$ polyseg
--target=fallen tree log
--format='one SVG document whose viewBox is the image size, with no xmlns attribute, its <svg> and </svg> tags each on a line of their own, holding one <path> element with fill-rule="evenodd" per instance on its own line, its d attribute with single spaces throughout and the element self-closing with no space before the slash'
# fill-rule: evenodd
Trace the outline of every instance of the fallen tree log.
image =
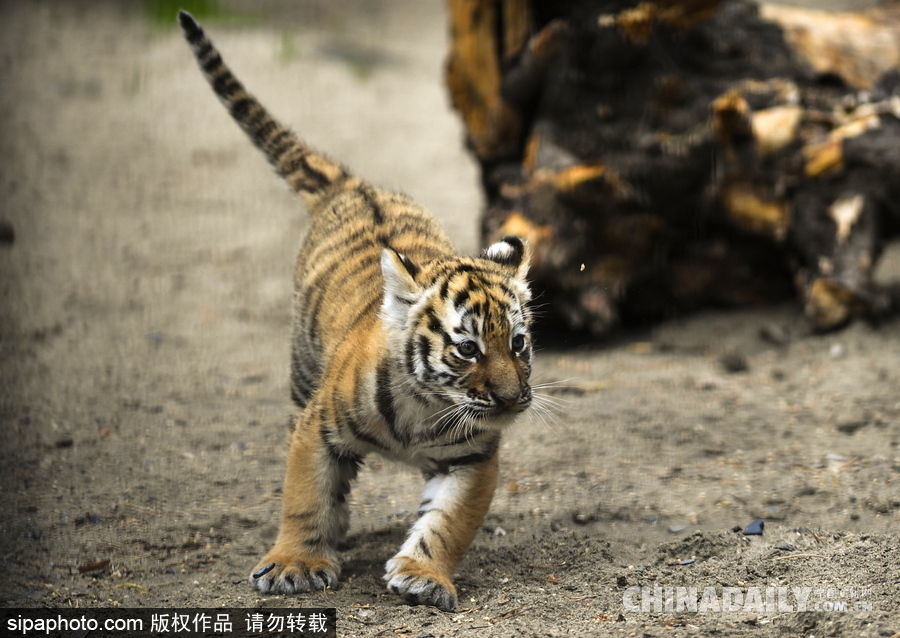
<svg viewBox="0 0 900 638">
<path fill-rule="evenodd" d="M 652 320 L 711 304 L 767 304 L 799 294 L 812 325 L 824 330 L 840 327 L 855 317 L 888 311 L 889 297 L 873 287 L 872 272 L 886 240 L 900 232 L 900 34 L 897 5 L 866 14 L 834 15 L 777 7 L 760 7 L 746 0 L 616 0 L 449 0 L 452 38 L 446 78 L 453 102 L 465 123 L 471 148 L 480 163 L 487 204 L 481 232 L 486 245 L 504 234 L 522 234 L 534 245 L 532 279 L 545 304 L 544 316 L 568 328 L 602 334 L 618 323 Z M 840 39 L 824 37 L 846 22 Z"/>
</svg>

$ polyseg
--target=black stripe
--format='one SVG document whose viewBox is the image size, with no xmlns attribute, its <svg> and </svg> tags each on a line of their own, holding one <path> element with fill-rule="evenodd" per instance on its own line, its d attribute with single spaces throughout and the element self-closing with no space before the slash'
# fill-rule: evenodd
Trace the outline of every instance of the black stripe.
<svg viewBox="0 0 900 638">
<path fill-rule="evenodd" d="M 303 541 L 304 545 L 311 547 L 316 547 L 321 546 L 324 542 L 322 536 L 317 536 L 310 538 Z"/>
<path fill-rule="evenodd" d="M 362 462 L 362 458 L 352 452 L 342 450 L 339 446 L 332 442 L 330 433 L 325 422 L 320 422 L 320 436 L 327 452 L 331 459 L 342 466 L 353 465 L 359 466 Z"/>
<path fill-rule="evenodd" d="M 318 341 L 319 321 L 319 315 L 318 311 L 326 296 L 325 290 L 315 288 L 312 292 L 305 301 L 306 313 L 309 317 L 309 321 L 306 327 L 307 340 L 311 341 Z M 380 297 L 372 297 L 363 308 L 357 310 L 357 314 L 353 317 L 345 327 L 347 331 L 357 326 L 360 322 L 374 314 L 376 306 L 380 304 Z M 373 267 L 372 263 L 365 263 L 347 275 L 354 275 L 362 271 L 367 267 Z M 355 279 L 348 276 L 346 280 L 351 281 Z"/>
<path fill-rule="evenodd" d="M 457 293 L 454 299 L 454 304 L 455 308 L 459 308 L 467 303 L 470 295 L 468 289 L 463 289 Z"/>
<path fill-rule="evenodd" d="M 261 148 L 264 152 L 269 153 L 268 146 L 266 139 L 271 133 L 279 128 L 279 124 L 272 119 L 261 107 L 248 124 L 252 129 L 254 143 Z M 275 157 L 269 157 L 270 161 Z"/>
<path fill-rule="evenodd" d="M 307 339 L 315 342 L 319 324 L 319 309 L 328 294 L 331 280 L 336 276 L 346 262 L 346 258 L 339 255 L 334 255 L 338 258 L 332 267 L 324 268 L 321 277 L 316 277 L 312 282 L 304 283 L 304 287 L 310 290 L 303 304 L 305 314 L 310 318 L 307 327 Z M 379 267 L 374 254 L 372 259 L 360 259 L 349 272 L 341 272 L 341 281 L 355 281 L 369 279 L 361 276 L 366 269 L 374 270 Z M 378 303 L 379 299 L 375 297 L 368 304 Z M 366 312 L 371 312 L 371 307 L 367 306 Z M 359 318 L 365 317 L 361 310 Z"/>
<path fill-rule="evenodd" d="M 517 297 L 513 290 L 502 281 L 496 283 L 496 285 L 502 289 L 508 300 L 517 300 Z M 504 301 L 503 304 L 508 304 L 508 301 Z"/>
<path fill-rule="evenodd" d="M 404 367 L 406 372 L 409 376 L 413 376 L 415 373 L 415 339 L 408 339 L 405 344 L 404 351 Z"/>
<path fill-rule="evenodd" d="M 405 268 L 411 277 L 415 278 L 420 270 L 418 266 L 409 259 L 405 254 L 397 253 L 398 257 Z"/>
<path fill-rule="evenodd" d="M 341 399 L 336 399 L 336 411 L 341 422 L 349 431 L 351 436 L 361 442 L 366 443 L 382 450 L 389 450 L 390 448 L 382 443 L 375 437 L 361 430 L 358 422 L 354 419 L 348 406 Z"/>
<path fill-rule="evenodd" d="M 446 552 L 448 549 L 448 545 L 443 535 L 436 531 L 433 531 L 432 534 L 435 538 L 436 537 L 443 547 Z"/>
<path fill-rule="evenodd" d="M 430 340 L 424 335 L 419 335 L 418 343 L 419 347 L 419 353 L 423 364 L 429 374 L 433 372 L 429 359 L 430 358 L 431 350 Z"/>
<path fill-rule="evenodd" d="M 306 190 L 314 191 L 319 190 L 330 183 L 328 178 L 319 171 L 311 167 L 308 161 L 306 151 L 289 158 L 285 158 L 285 163 L 284 172 L 285 176 L 292 175 L 300 173 L 304 180 L 313 183 L 312 187 L 307 187 Z"/>
<path fill-rule="evenodd" d="M 432 404 L 427 397 L 418 393 L 418 392 L 413 391 L 412 396 L 418 403 L 424 406 L 429 406 Z"/>
<path fill-rule="evenodd" d="M 334 271 L 341 265 L 347 261 L 346 255 L 355 253 L 379 246 L 384 242 L 373 241 L 373 231 L 371 227 L 365 226 L 346 236 L 334 235 L 332 236 L 340 241 L 327 242 L 318 247 L 317 254 L 323 254 L 325 259 L 334 259 L 334 263 L 322 269 L 319 275 L 306 285 L 310 288 L 321 289 L 326 288 L 325 283 L 334 275 Z M 377 255 L 373 254 L 371 261 L 371 266 L 377 266 L 380 260 L 380 248 Z M 369 264 L 371 260 L 363 260 L 359 264 Z M 345 280 L 355 280 L 355 277 L 341 277 Z"/>
<path fill-rule="evenodd" d="M 392 221 L 392 235 L 396 238 L 405 234 L 409 234 L 418 237 L 427 237 L 433 235 L 437 229 L 434 224 L 430 224 L 425 220 L 420 217 L 409 215 L 405 215 Z"/>
<path fill-rule="evenodd" d="M 271 119 L 263 107 L 257 103 L 256 106 L 257 108 L 249 113 L 244 123 L 245 127 L 251 130 L 254 134 L 259 133 L 262 129 L 262 121 L 268 119 L 271 123 Z"/>
<path fill-rule="evenodd" d="M 437 474 L 447 474 L 452 467 L 457 467 L 476 464 L 484 462 L 490 459 L 496 452 L 499 444 L 498 440 L 494 440 L 487 443 L 485 449 L 480 452 L 468 454 L 453 458 L 440 460 L 432 459 L 435 464 Z"/>
<path fill-rule="evenodd" d="M 380 414 L 387 424 L 390 433 L 393 438 L 405 446 L 409 443 L 409 438 L 406 434 L 399 431 L 396 422 L 396 414 L 393 397 L 390 384 L 390 372 L 389 365 L 387 360 L 382 360 L 378 366 L 376 376 L 376 402 Z"/>
<path fill-rule="evenodd" d="M 385 221 L 384 212 L 379 204 L 375 200 L 375 193 L 368 188 L 360 188 L 359 192 L 366 204 L 372 211 L 374 223 L 377 225 L 383 225 Z"/>
<path fill-rule="evenodd" d="M 484 462 L 491 458 L 494 454 L 495 451 L 492 447 L 482 453 L 474 453 L 442 461 L 442 463 L 446 463 L 448 467 L 457 467 L 476 464 Z"/>
<path fill-rule="evenodd" d="M 315 510 L 305 511 L 305 512 L 285 514 L 286 517 L 291 519 L 298 520 L 308 520 L 317 516 L 318 512 Z"/>
<path fill-rule="evenodd" d="M 359 309 L 357 309 L 355 314 L 349 322 L 347 326 L 347 332 L 351 331 L 363 320 L 374 315 L 376 307 L 380 305 L 381 301 L 379 297 L 372 297 L 366 305 Z"/>
<path fill-rule="evenodd" d="M 230 111 L 233 117 L 240 122 L 244 122 L 250 109 L 254 106 L 255 100 L 249 97 L 244 97 L 231 104 Z"/>
<path fill-rule="evenodd" d="M 446 352 L 441 355 L 441 362 L 448 368 L 457 373 L 459 373 L 470 364 L 469 362 L 447 352 Z M 448 373 L 439 373 L 439 376 L 449 376 L 455 380 L 455 375 L 451 375 Z"/>
<path fill-rule="evenodd" d="M 214 71 L 223 65 L 223 60 L 220 54 L 216 51 L 214 49 L 211 44 L 207 42 L 204 45 L 202 49 L 195 54 L 200 62 L 201 60 L 201 67 L 204 72 L 209 75 L 212 75 Z M 213 54 L 207 59 L 211 52 Z"/>
<path fill-rule="evenodd" d="M 305 406 L 313 392 L 318 385 L 318 380 L 321 374 L 321 367 L 313 360 L 301 358 L 301 354 L 294 346 L 291 356 L 291 399 L 301 407 Z"/>
<path fill-rule="evenodd" d="M 281 128 L 277 134 L 271 139 L 266 142 L 270 154 L 274 157 L 279 158 L 285 154 L 289 150 L 295 146 L 296 142 L 290 130 Z"/>
<path fill-rule="evenodd" d="M 396 425 L 396 414 L 393 397 L 390 387 L 390 373 L 387 361 L 385 360 L 380 363 L 377 369 L 376 376 L 376 402 L 379 413 L 385 421 L 392 437 L 403 445 L 409 441 L 399 432 Z"/>
<path fill-rule="evenodd" d="M 283 142 L 288 138 L 292 137 L 290 130 L 286 129 L 281 129 L 277 135 L 268 142 L 270 146 L 276 147 Z"/>
<path fill-rule="evenodd" d="M 390 387 L 390 370 L 387 360 L 384 360 L 379 363 L 377 370 L 376 391 L 376 399 L 379 412 L 389 425 L 395 421 L 396 416 L 392 393 Z"/>
<path fill-rule="evenodd" d="M 427 558 L 431 559 L 432 557 L 431 552 L 427 544 L 424 539 L 425 538 L 420 538 L 418 545 L 419 549 L 424 553 Z"/>
<path fill-rule="evenodd" d="M 228 73 L 213 80 L 212 86 L 216 94 L 226 99 L 229 99 L 236 92 L 242 89 L 241 84 L 229 73 Z"/>
<path fill-rule="evenodd" d="M 443 510 L 439 508 L 434 508 L 424 511 L 420 510 L 416 512 L 419 519 L 420 518 L 428 514 L 432 514 L 446 518 L 450 518 L 448 514 Z M 430 478 L 437 476 L 437 474 L 433 474 Z M 437 536 L 437 533 L 432 531 L 433 535 Z M 429 477 L 428 473 L 425 473 L 426 477 Z M 442 544 L 446 546 L 446 542 Z"/>
<path fill-rule="evenodd" d="M 304 395 L 300 394 L 296 387 L 292 383 L 291 392 L 291 399 L 300 409 L 304 408 L 307 404 L 309 396 Z"/>
</svg>

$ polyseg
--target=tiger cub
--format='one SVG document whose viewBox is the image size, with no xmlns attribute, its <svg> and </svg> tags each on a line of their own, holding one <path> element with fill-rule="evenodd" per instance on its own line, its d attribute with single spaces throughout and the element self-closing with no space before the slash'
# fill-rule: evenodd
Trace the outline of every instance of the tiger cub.
<svg viewBox="0 0 900 638">
<path fill-rule="evenodd" d="M 510 236 L 488 247 L 479 258 L 460 257 L 430 214 L 406 197 L 375 188 L 305 145 L 242 87 L 192 16 L 182 10 L 178 20 L 206 78 L 228 110 L 289 186 L 299 194 L 311 214 L 311 227 L 296 260 L 290 391 L 297 407 L 287 462 L 281 525 L 275 545 L 253 570 L 250 582 L 262 593 L 292 593 L 338 586 L 340 568 L 336 545 L 349 526 L 347 495 L 366 454 L 375 452 L 418 469 L 426 479 L 418 517 L 398 553 L 386 563 L 387 588 L 413 602 L 451 611 L 458 603 L 452 576 L 488 511 L 498 477 L 498 450 L 503 429 L 533 402 L 529 380 L 532 364 L 528 283 L 529 247 L 524 240 Z"/>
</svg>

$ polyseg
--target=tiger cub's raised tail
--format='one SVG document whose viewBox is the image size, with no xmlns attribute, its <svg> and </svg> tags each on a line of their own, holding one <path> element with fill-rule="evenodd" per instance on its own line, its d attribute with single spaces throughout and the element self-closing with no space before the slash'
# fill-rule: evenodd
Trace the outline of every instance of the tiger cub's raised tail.
<svg viewBox="0 0 900 638">
<path fill-rule="evenodd" d="M 231 115 L 273 166 L 277 172 L 293 190 L 300 194 L 308 206 L 335 185 L 345 181 L 351 176 L 344 167 L 309 148 L 289 129 L 273 118 L 254 96 L 249 93 L 224 62 L 220 54 L 192 15 L 183 10 L 178 13 L 178 21 L 204 75 Z"/>
</svg>

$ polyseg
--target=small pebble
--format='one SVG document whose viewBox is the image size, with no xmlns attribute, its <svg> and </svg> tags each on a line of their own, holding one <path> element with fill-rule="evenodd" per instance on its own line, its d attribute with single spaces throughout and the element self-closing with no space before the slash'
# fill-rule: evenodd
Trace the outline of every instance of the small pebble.
<svg viewBox="0 0 900 638">
<path fill-rule="evenodd" d="M 790 335 L 781 327 L 775 324 L 767 324 L 760 329 L 759 334 L 760 338 L 773 344 L 781 346 L 790 342 Z"/>
<path fill-rule="evenodd" d="M 673 534 L 677 534 L 685 530 L 687 526 L 685 525 L 672 525 L 667 528 L 667 532 Z"/>
<path fill-rule="evenodd" d="M 6 220 L 0 220 L 0 243 L 5 244 L 12 244 L 15 240 L 15 232 L 12 223 Z"/>
<path fill-rule="evenodd" d="M 596 519 L 593 515 L 591 515 L 575 512 L 572 517 L 572 521 L 577 524 L 584 525 L 589 523 Z"/>
<path fill-rule="evenodd" d="M 775 549 L 785 551 L 796 551 L 797 547 L 787 542 L 782 541 L 775 544 Z"/>
<path fill-rule="evenodd" d="M 722 380 L 710 378 L 697 381 L 695 384 L 696 389 L 706 391 L 711 391 L 720 388 L 723 384 Z"/>
<path fill-rule="evenodd" d="M 866 419 L 860 419 L 856 420 L 851 420 L 840 423 L 835 427 L 840 433 L 851 435 L 868 425 L 869 421 Z"/>
<path fill-rule="evenodd" d="M 749 368 L 749 364 L 747 358 L 742 354 L 738 352 L 729 352 L 719 356 L 719 362 L 725 371 L 732 374 L 746 372 Z"/>
<path fill-rule="evenodd" d="M 683 566 L 690 565 L 694 563 L 695 563 L 695 559 L 687 559 L 679 562 L 678 565 Z"/>
<path fill-rule="evenodd" d="M 97 514 L 88 512 L 83 515 L 77 516 L 74 521 L 75 526 L 80 526 L 87 523 L 94 524 L 101 522 L 102 518 Z"/>
<path fill-rule="evenodd" d="M 743 535 L 762 535 L 765 524 L 762 519 L 758 519 L 747 525 L 743 530 Z"/>
<path fill-rule="evenodd" d="M 102 570 L 107 568 L 110 563 L 110 559 L 100 559 L 102 560 L 93 561 L 84 563 L 77 568 L 80 573 L 88 573 Z"/>
</svg>

